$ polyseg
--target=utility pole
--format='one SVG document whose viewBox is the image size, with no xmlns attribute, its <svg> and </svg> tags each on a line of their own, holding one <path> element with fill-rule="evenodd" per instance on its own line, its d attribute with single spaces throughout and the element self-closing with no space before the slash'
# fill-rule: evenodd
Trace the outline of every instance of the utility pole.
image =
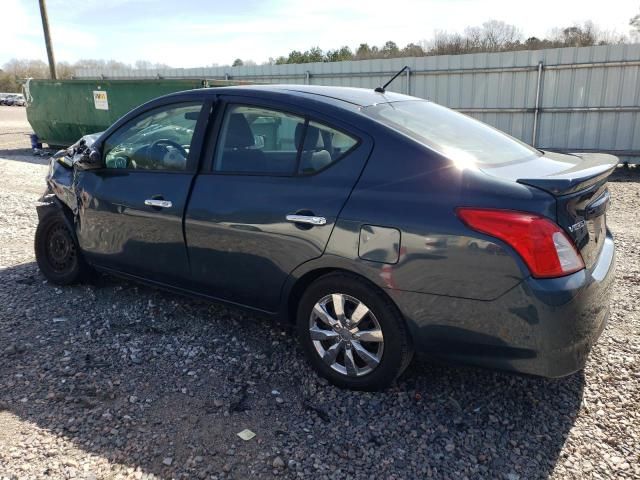
<svg viewBox="0 0 640 480">
<path fill-rule="evenodd" d="M 57 79 L 56 68 L 52 44 L 50 35 L 48 17 L 45 0 L 39 0 L 39 4 L 41 15 L 46 47 L 51 79 Z"/>
</svg>

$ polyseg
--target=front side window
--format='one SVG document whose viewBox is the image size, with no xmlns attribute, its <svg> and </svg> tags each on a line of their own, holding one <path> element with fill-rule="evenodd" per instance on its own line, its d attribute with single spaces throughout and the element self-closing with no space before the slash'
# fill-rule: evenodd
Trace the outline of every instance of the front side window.
<svg viewBox="0 0 640 480">
<path fill-rule="evenodd" d="M 183 171 L 187 169 L 187 161 L 198 118 L 202 107 L 202 103 L 188 103 L 161 107 L 146 113 L 124 125 L 106 140 L 104 148 L 105 156 L 105 167 L 111 169 L 121 169 Z"/>
<path fill-rule="evenodd" d="M 399 130 L 456 162 L 470 166 L 495 165 L 529 160 L 541 155 L 539 151 L 504 133 L 477 120 L 428 101 L 405 101 L 380 104 L 364 108 L 363 112 L 392 128 Z"/>
</svg>

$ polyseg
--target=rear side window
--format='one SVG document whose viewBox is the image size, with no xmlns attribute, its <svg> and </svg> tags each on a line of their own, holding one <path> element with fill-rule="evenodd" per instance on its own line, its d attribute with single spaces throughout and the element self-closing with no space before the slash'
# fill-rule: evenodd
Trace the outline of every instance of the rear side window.
<svg viewBox="0 0 640 480">
<path fill-rule="evenodd" d="M 231 105 L 226 109 L 215 159 L 215 170 L 223 172 L 237 172 L 267 174 L 291 175 L 295 172 L 297 163 L 298 149 L 296 142 L 296 132 L 301 132 L 305 124 L 305 118 L 278 111 L 258 107 L 235 105 Z"/>
<path fill-rule="evenodd" d="M 357 143 L 356 139 L 344 133 L 330 127 L 314 122 L 309 122 L 306 129 L 304 143 L 303 143 L 298 173 L 303 174 L 312 174 L 325 168 L 334 163 L 346 155 Z"/>
<path fill-rule="evenodd" d="M 225 112 L 214 161 L 214 170 L 221 172 L 272 175 L 309 175 L 324 169 L 343 157 L 357 145 L 357 139 L 334 128 L 293 114 L 261 107 L 240 105 L 229 105 Z"/>
<path fill-rule="evenodd" d="M 380 104 L 365 108 L 363 112 L 388 126 L 404 133 L 463 166 L 499 165 L 530 160 L 541 155 L 539 151 L 512 137 L 492 127 L 472 118 L 428 101 L 406 101 Z"/>
</svg>

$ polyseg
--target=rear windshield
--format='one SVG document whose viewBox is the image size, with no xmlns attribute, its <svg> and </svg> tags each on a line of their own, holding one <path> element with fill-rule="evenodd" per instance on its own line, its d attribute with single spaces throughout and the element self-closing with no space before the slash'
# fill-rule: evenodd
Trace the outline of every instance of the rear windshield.
<svg viewBox="0 0 640 480">
<path fill-rule="evenodd" d="M 404 101 L 379 104 L 364 108 L 363 112 L 373 118 L 411 137 L 447 157 L 463 165 L 496 165 L 526 161 L 541 155 L 539 151 L 508 135 L 475 119 L 428 101 Z"/>
</svg>

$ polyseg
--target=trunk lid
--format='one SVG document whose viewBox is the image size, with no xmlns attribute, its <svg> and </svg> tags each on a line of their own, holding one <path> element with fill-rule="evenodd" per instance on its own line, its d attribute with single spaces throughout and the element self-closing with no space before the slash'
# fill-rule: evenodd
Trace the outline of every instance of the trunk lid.
<svg viewBox="0 0 640 480">
<path fill-rule="evenodd" d="M 609 176 L 618 165 L 618 158 L 612 155 L 595 153 L 581 153 L 563 154 L 545 151 L 542 156 L 526 161 L 485 167 L 481 167 L 485 173 L 546 191 L 556 198 L 557 212 L 557 222 L 574 241 L 583 258 L 586 268 L 592 267 L 599 256 L 606 234 L 606 214 L 610 199 L 606 183 Z"/>
</svg>

